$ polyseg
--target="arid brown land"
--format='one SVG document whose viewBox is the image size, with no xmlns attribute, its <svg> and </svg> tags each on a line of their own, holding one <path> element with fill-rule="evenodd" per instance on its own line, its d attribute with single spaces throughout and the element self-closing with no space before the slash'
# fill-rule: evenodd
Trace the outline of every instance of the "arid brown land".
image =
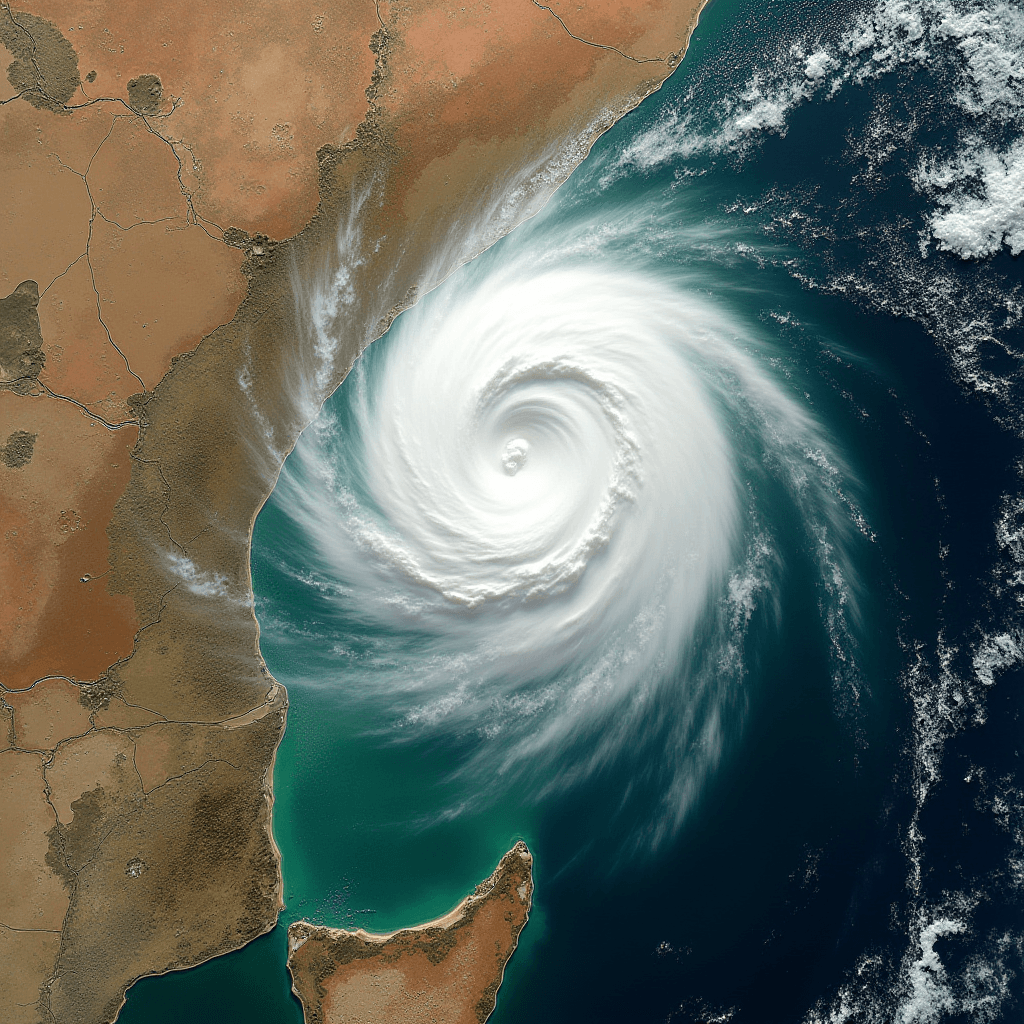
<svg viewBox="0 0 1024 1024">
<path fill-rule="evenodd" d="M 339 930 L 297 922 L 289 927 L 289 967 L 307 1024 L 483 1024 L 494 1010 L 504 970 L 528 918 L 533 894 L 532 855 L 521 841 L 503 857 L 492 876 L 444 917 L 415 928 L 384 935 Z"/>
<path fill-rule="evenodd" d="M 270 828 L 273 757 L 284 728 L 287 700 L 260 660 L 249 570 L 251 526 L 298 434 L 362 351 L 418 296 L 538 207 L 582 159 L 595 138 L 668 77 L 684 51 L 702 0 L 595 0 L 575 4 L 506 0 L 456 6 L 367 0 L 145 4 L 137 0 L 27 0 L 18 8 L 0 2 L 0 307 L 0 859 L 0 1021 L 94 1024 L 115 1019 L 127 987 L 140 976 L 185 967 L 238 947 L 272 927 L 282 903 L 280 867 Z"/>
</svg>

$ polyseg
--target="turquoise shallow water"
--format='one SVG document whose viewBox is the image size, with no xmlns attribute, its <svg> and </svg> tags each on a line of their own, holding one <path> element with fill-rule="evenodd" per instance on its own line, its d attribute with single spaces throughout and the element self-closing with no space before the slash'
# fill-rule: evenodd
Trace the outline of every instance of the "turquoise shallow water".
<svg viewBox="0 0 1024 1024">
<path fill-rule="evenodd" d="M 536 907 L 507 973 L 494 1021 L 903 1021 L 1015 1020 L 1021 995 L 1023 787 L 1020 775 L 1020 263 L 1011 253 L 1016 207 L 999 204 L 999 183 L 1015 174 L 1024 74 L 1019 9 L 994 3 L 714 3 L 705 13 L 685 63 L 664 89 L 608 133 L 546 211 L 465 269 L 373 346 L 288 461 L 282 482 L 258 518 L 252 558 L 262 649 L 272 673 L 290 688 L 289 725 L 276 764 L 274 829 L 283 857 L 287 909 L 272 936 L 193 971 L 142 982 L 130 991 L 123 1020 L 300 1021 L 288 989 L 282 927 L 298 918 L 386 931 L 445 912 L 494 868 L 499 856 L 522 837 L 536 854 Z M 612 519 L 611 539 L 588 555 L 586 570 L 529 601 L 453 611 L 473 537 L 452 556 L 428 563 L 429 535 L 394 495 L 409 481 L 448 470 L 452 446 L 439 430 L 455 418 L 473 352 L 530 311 L 511 306 L 465 355 L 426 388 L 431 339 L 484 322 L 503 287 L 526 283 L 539 309 L 545 269 L 570 267 L 593 306 L 611 294 L 610 313 L 577 305 L 558 329 L 558 354 L 585 322 L 595 347 L 615 327 L 635 356 L 605 369 L 636 429 L 647 473 Z M 530 429 L 525 413 L 575 417 L 577 393 L 595 391 L 595 371 L 555 365 L 559 405 L 545 392 L 509 392 L 515 433 Z M 658 359 L 651 377 L 697 381 L 690 406 L 648 401 L 643 377 L 616 376 Z M 614 455 L 632 443 L 600 428 L 559 469 L 568 476 L 605 444 Z M 597 592 L 601 626 L 574 633 L 564 622 L 578 595 Z M 614 617 L 638 577 L 663 617 Z M 479 497 L 452 468 L 446 529 Z M 720 459 L 706 434 L 688 435 L 695 403 L 720 430 Z M 693 556 L 726 536 L 724 566 L 697 571 Z M 407 554 L 436 567 L 432 582 L 410 584 Z M 542 470 L 549 449 L 541 430 L 527 455 Z M 413 397 L 449 395 L 439 414 Z M 715 508 L 693 550 L 682 541 Z M 418 493 L 415 508 L 429 508 L 441 487 Z M 643 529 L 638 551 L 618 543 Z M 605 294 L 585 292 L 599 270 Z"/>
</svg>

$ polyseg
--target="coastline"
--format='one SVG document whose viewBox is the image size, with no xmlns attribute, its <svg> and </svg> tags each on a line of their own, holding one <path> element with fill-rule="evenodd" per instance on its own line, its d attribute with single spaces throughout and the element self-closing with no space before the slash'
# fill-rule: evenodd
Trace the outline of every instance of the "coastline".
<svg viewBox="0 0 1024 1024">
<path fill-rule="evenodd" d="M 358 353 L 328 392 L 320 398 L 314 414 L 302 426 L 289 447 L 281 456 L 271 483 L 250 519 L 246 544 L 246 563 L 249 591 L 253 597 L 250 608 L 256 639 L 256 655 L 266 674 L 284 694 L 287 708 L 287 688 L 270 672 L 260 646 L 260 625 L 256 613 L 251 569 L 253 536 L 258 516 L 272 496 L 287 460 L 298 443 L 302 432 L 321 414 L 324 405 L 344 382 L 358 359 L 369 346 L 383 337 L 398 316 L 425 295 L 441 285 L 462 266 L 475 259 L 523 223 L 540 213 L 558 190 L 587 158 L 596 142 L 624 117 L 636 109 L 648 98 L 660 90 L 685 59 L 694 33 L 699 26 L 700 16 L 713 0 L 697 0 L 683 45 L 665 61 L 670 73 L 656 81 L 646 90 L 628 98 L 609 119 L 606 111 L 599 124 L 588 131 L 582 153 L 553 185 L 528 201 L 522 214 L 497 235 L 450 267 L 427 287 L 417 291 L 412 302 L 400 305 L 391 310 L 385 322 L 379 323 L 380 330 Z M 444 916 L 420 925 L 405 927 L 386 933 L 373 933 L 363 930 L 328 929 L 332 932 L 357 935 L 371 942 L 384 942 L 399 933 L 438 926 L 455 917 L 472 898 L 472 893 Z M 284 733 L 282 729 L 268 775 L 269 799 L 273 808 L 273 767 Z M 268 834 L 281 866 L 281 854 L 273 835 L 272 817 Z M 551 9 L 534 1 L 536 6 L 550 13 L 561 22 Z M 588 45 L 595 45 L 573 36 Z"/>
<path fill-rule="evenodd" d="M 593 147 L 602 136 L 623 118 L 660 90 L 685 59 L 693 36 L 699 26 L 701 15 L 713 0 L 698 0 L 682 47 L 674 54 L 670 64 L 670 72 L 641 94 L 631 97 L 611 118 L 590 130 L 583 148 L 583 153 L 544 195 L 538 205 L 527 204 L 527 210 L 513 223 L 496 236 L 451 267 L 427 288 L 417 292 L 414 302 L 393 310 L 379 332 L 359 352 L 356 359 L 372 344 L 384 336 L 395 318 L 430 291 L 439 286 L 462 266 L 476 258 L 527 220 L 538 214 L 589 155 Z M 289 970 L 293 945 L 292 929 L 301 926 L 316 928 L 324 935 L 335 940 L 354 937 L 371 944 L 383 945 L 400 934 L 421 932 L 434 928 L 445 928 L 457 922 L 474 899 L 476 894 L 469 894 L 445 915 L 420 924 L 402 927 L 389 932 L 377 933 L 360 928 L 354 930 L 316 926 L 300 919 L 288 926 Z M 280 460 L 273 481 L 251 519 L 247 541 L 247 563 L 250 589 L 252 588 L 251 565 L 253 534 L 258 516 L 273 494 L 285 463 L 300 439 L 298 435 Z M 320 400 L 314 415 L 308 422 L 312 423 L 321 412 L 324 405 L 342 384 L 355 364 L 354 360 L 331 390 Z M 253 601 L 251 606 L 253 621 L 257 632 L 256 652 L 262 663 L 266 665 L 259 643 L 260 628 Z M 271 821 L 270 835 L 283 873 L 280 850 L 273 838 Z M 498 986 L 503 980 L 508 963 L 507 959 L 501 969 Z M 277 685 L 284 691 L 284 685 L 271 675 Z M 273 806 L 273 786 L 270 782 L 270 799 Z M 518 948 L 519 939 L 517 935 L 512 949 Z M 298 996 L 293 979 L 292 992 Z M 283 730 L 277 747 L 285 737 Z M 538 3 L 540 9 L 551 10 Z"/>
<path fill-rule="evenodd" d="M 507 965 L 528 922 L 533 896 L 533 856 L 521 840 L 504 855 L 491 875 L 449 912 L 432 921 L 384 935 L 323 927 L 300 921 L 289 927 L 288 969 L 292 977 L 292 991 L 302 1004 L 305 1019 L 311 1024 L 340 1024 L 356 1012 L 366 1024 L 416 1024 L 428 1015 L 441 1024 L 486 1020 L 494 1010 Z"/>
<path fill-rule="evenodd" d="M 97 521 L 107 564 L 62 562 L 61 571 L 122 610 L 111 622 L 131 640 L 126 652 L 59 670 L 33 670 L 31 683 L 61 676 L 76 680 L 89 728 L 55 738 L 49 753 L 90 758 L 107 774 L 105 787 L 86 774 L 68 781 L 75 820 L 50 820 L 38 839 L 39 876 L 68 909 L 53 921 L 60 934 L 48 965 L 13 946 L 11 962 L 38 977 L 40 1013 L 61 1022 L 114 1020 L 133 981 L 196 966 L 272 930 L 283 906 L 282 855 L 273 834 L 274 776 L 289 698 L 263 662 L 251 580 L 252 530 L 298 437 L 365 348 L 422 295 L 543 206 L 606 130 L 660 87 L 684 57 L 704 4 L 660 0 L 636 16 L 602 0 L 565 21 L 544 5 L 452 14 L 433 6 L 413 14 L 382 3 L 364 32 L 361 9 L 329 31 L 350 33 L 333 51 L 352 61 L 356 117 L 341 111 L 338 134 L 317 148 L 218 150 L 203 163 L 203 145 L 221 143 L 202 103 L 220 103 L 215 91 L 181 102 L 183 75 L 208 73 L 186 46 L 191 71 L 135 33 L 122 10 L 97 3 L 70 44 L 55 27 L 70 18 L 65 0 L 35 0 L 31 26 L 57 41 L 41 58 L 97 67 L 99 98 L 65 98 L 27 116 L 64 135 L 39 141 L 56 151 L 96 128 L 90 117 L 130 126 L 159 149 L 171 201 L 187 205 L 183 224 L 215 252 L 241 299 L 228 311 L 217 275 L 190 283 L 198 299 L 216 299 L 200 336 L 173 337 L 161 359 L 143 367 L 149 336 L 134 336 L 132 323 L 96 339 L 98 366 L 114 342 L 134 380 L 119 400 L 138 425 L 138 443 L 121 458 L 64 445 L 85 463 L 114 464 L 118 475 L 85 480 L 110 506 Z M 315 211 L 291 177 L 251 196 L 233 187 L 231 154 L 254 174 L 269 171 L 292 150 L 314 169 L 299 184 L 315 186 Z M 154 72 L 122 85 L 121 58 L 106 43 L 107 22 L 124 37 L 123 60 Z M 234 60 L 263 50 L 248 24 Z M 354 299 L 339 305 L 331 282 L 347 273 Z M 467 105 L 463 95 L 504 96 L 503 117 L 496 119 L 486 98 Z M 321 21 L 297 51 L 299 63 L 320 44 Z M 506 33 L 505 48 L 479 42 L 481 26 Z M 12 273 L 45 281 L 54 275 L 12 263 Z M 261 16 L 270 28 L 301 11 L 275 11 Z M 617 46 L 660 55 L 641 65 Z M 68 638 L 90 623 L 85 618 L 61 625 Z M 217 239 L 199 223 L 232 225 Z M 44 319 L 41 338 L 52 346 L 55 327 Z M 210 71 L 210 89 L 221 89 L 223 68 Z M 3 107 L 5 117 L 21 116 L 22 102 Z M 309 316 L 312 307 L 329 312 L 324 324 Z M 29 480 L 43 462 L 38 459 L 22 471 Z M 296 267 L 308 278 L 296 293 Z M 12 391 L 12 403 L 35 400 Z M 127 756 L 137 777 L 121 771 Z M 127 925 L 112 931 L 112 914 Z"/>
</svg>

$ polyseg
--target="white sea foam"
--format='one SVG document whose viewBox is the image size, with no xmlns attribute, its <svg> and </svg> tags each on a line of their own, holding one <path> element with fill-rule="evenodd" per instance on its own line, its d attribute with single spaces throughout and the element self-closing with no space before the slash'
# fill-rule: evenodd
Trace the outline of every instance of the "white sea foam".
<svg viewBox="0 0 1024 1024">
<path fill-rule="evenodd" d="M 909 925 L 909 945 L 897 964 L 890 964 L 884 956 L 874 953 L 862 957 L 850 980 L 830 1003 L 819 1003 L 805 1018 L 804 1024 L 935 1024 L 949 1019 L 964 1019 L 986 1024 L 1002 1018 L 1012 994 L 1011 984 L 1021 957 L 1022 943 L 1019 935 L 997 931 L 978 937 L 971 922 L 980 898 L 974 894 L 950 894 L 934 906 L 923 902 L 914 909 Z M 963 949 L 970 943 L 974 952 L 964 958 Z M 952 951 L 957 953 L 955 967 L 948 960 Z"/>
<path fill-rule="evenodd" d="M 937 941 L 948 936 L 961 934 L 967 930 L 965 922 L 959 917 L 939 916 L 921 923 L 917 937 L 916 949 L 905 964 L 904 998 L 900 1002 L 897 1019 L 902 1024 L 929 1024 L 940 1019 L 945 1013 L 957 1009 L 956 1000 L 950 987 L 946 969 L 935 947 Z"/>
<path fill-rule="evenodd" d="M 1024 937 L 1020 929 L 977 935 L 972 921 L 981 897 L 972 891 L 945 892 L 939 901 L 926 896 L 926 837 L 921 824 L 922 812 L 943 776 L 946 743 L 970 725 L 983 725 L 987 718 L 986 693 L 996 682 L 999 674 L 1024 660 L 1024 648 L 1015 632 L 982 637 L 969 655 L 970 675 L 959 675 L 955 668 L 960 652 L 940 633 L 936 645 L 938 665 L 929 666 L 919 645 L 904 681 L 913 709 L 913 737 L 909 745 L 914 811 L 904 830 L 904 849 L 908 862 L 907 885 L 911 898 L 906 910 L 908 942 L 901 955 L 874 953 L 864 956 L 830 1002 L 823 1000 L 805 1017 L 805 1024 L 893 1024 L 936 1024 L 952 1017 L 984 1022 L 1000 1020 L 1012 995 L 1010 985 L 1021 963 Z M 1018 885 L 1023 877 L 1021 792 L 1005 778 L 991 799 L 977 798 L 976 808 L 987 810 L 1014 840 L 1005 862 L 1009 884 Z M 971 782 L 985 770 L 972 767 L 965 780 Z M 955 953 L 955 969 L 946 961 L 950 951 Z"/>
</svg>

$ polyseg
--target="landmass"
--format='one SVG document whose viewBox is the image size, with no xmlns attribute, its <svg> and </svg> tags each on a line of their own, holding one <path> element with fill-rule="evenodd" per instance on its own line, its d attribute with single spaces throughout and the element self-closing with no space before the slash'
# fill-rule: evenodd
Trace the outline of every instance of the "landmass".
<svg viewBox="0 0 1024 1024">
<path fill-rule="evenodd" d="M 493 1012 L 504 971 L 529 916 L 533 894 L 532 855 L 522 841 L 504 855 L 494 873 L 445 916 L 420 926 L 384 935 L 322 927 L 302 921 L 290 925 L 288 966 L 293 979 L 293 989 L 302 1003 L 307 1024 L 482 1024 Z"/>
<path fill-rule="evenodd" d="M 182 969 L 237 948 L 273 927 L 282 904 L 280 860 L 271 829 L 273 760 L 285 726 L 287 698 L 260 658 L 249 565 L 251 528 L 301 430 L 365 348 L 418 297 L 541 206 L 607 128 L 661 84 L 681 60 L 703 0 L 467 3 L 296 0 L 238 5 L 130 0 L 0 0 L 0 554 L 0 963 L 0 1019 L 11 1024 L 96 1024 L 116 1019 L 128 986 L 144 975 Z"/>
</svg>

